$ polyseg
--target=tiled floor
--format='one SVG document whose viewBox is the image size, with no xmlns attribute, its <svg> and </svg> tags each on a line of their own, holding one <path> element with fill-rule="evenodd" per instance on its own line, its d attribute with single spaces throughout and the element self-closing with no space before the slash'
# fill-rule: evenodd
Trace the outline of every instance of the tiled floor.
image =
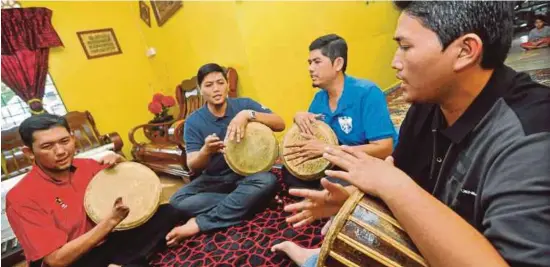
<svg viewBox="0 0 550 267">
<path fill-rule="evenodd" d="M 528 71 L 544 69 L 550 68 L 550 48 L 543 48 L 534 50 L 526 51 L 520 47 L 520 43 L 527 41 L 527 33 L 519 34 L 514 38 L 510 52 L 507 59 L 505 63 L 517 71 Z"/>
<path fill-rule="evenodd" d="M 184 183 L 183 179 L 178 177 L 165 175 L 159 175 L 160 181 L 161 179 L 162 189 L 163 187 L 161 198 L 161 204 L 168 203 L 170 197 L 180 188 L 184 185 Z"/>
</svg>

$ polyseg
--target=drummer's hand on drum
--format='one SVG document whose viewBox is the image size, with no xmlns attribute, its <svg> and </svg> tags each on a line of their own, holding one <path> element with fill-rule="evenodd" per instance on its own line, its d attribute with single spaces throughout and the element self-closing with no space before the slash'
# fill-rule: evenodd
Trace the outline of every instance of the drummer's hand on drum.
<svg viewBox="0 0 550 267">
<path fill-rule="evenodd" d="M 99 161 L 99 163 L 103 165 L 108 165 L 110 168 L 118 163 L 126 161 L 126 159 L 120 155 L 113 152 L 114 153 L 110 153 L 102 157 Z"/>
<path fill-rule="evenodd" d="M 312 130 L 312 125 L 316 120 L 322 116 L 321 114 L 315 114 L 307 112 L 297 112 L 294 118 L 294 122 L 299 128 L 302 133 L 306 133 L 312 135 L 314 134 Z"/>
<path fill-rule="evenodd" d="M 113 205 L 113 208 L 111 214 L 106 219 L 110 222 L 115 226 L 117 225 L 128 216 L 129 212 L 130 211 L 128 206 L 124 205 L 121 197 L 118 197 L 115 201 Z"/>
<path fill-rule="evenodd" d="M 349 182 L 355 186 L 360 190 L 371 195 L 382 197 L 382 193 L 388 188 L 396 186 L 401 186 L 412 179 L 393 165 L 393 158 L 390 156 L 383 160 L 371 156 L 363 152 L 358 152 L 347 146 L 342 146 L 337 148 L 328 148 L 323 156 L 326 159 L 337 166 L 343 169 L 343 171 L 337 171 L 329 170 L 325 171 L 326 175 L 332 177 L 341 179 Z"/>
<path fill-rule="evenodd" d="M 212 135 L 208 135 L 205 139 L 205 143 L 202 148 L 202 149 L 205 153 L 209 155 L 223 151 L 224 145 L 223 141 L 215 134 L 210 134 Z"/>
<path fill-rule="evenodd" d="M 305 133 L 301 133 L 302 137 L 304 137 L 305 141 L 298 142 L 294 144 L 285 146 L 287 148 L 297 148 L 284 154 L 286 160 L 290 161 L 295 159 L 300 158 L 300 161 L 296 163 L 296 167 L 297 166 L 309 160 L 310 160 L 322 157 L 322 156 L 325 151 L 325 148 L 329 145 L 314 137 L 316 136 Z"/>
<path fill-rule="evenodd" d="M 292 195 L 305 198 L 303 201 L 285 206 L 284 210 L 288 212 L 293 212 L 294 214 L 286 219 L 287 223 L 291 223 L 295 227 L 299 227 L 310 224 L 314 221 L 321 218 L 326 218 L 335 215 L 350 195 L 349 191 L 345 189 L 342 185 L 328 181 L 326 178 L 322 178 L 321 183 L 325 190 L 297 189 L 290 189 L 289 192 Z"/>
<path fill-rule="evenodd" d="M 231 141 L 236 140 L 238 144 L 243 138 L 244 138 L 245 134 L 246 127 L 249 121 L 250 116 L 250 112 L 248 110 L 244 110 L 240 112 L 233 118 L 228 126 L 226 134 L 226 140 L 230 140 Z"/>
</svg>

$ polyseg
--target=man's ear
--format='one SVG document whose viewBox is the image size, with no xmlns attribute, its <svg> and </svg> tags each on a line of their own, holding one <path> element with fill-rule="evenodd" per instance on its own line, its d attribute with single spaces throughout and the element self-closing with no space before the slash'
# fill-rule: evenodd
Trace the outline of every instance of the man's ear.
<svg viewBox="0 0 550 267">
<path fill-rule="evenodd" d="M 26 157 L 30 159 L 30 160 L 34 162 L 34 154 L 31 148 L 30 148 L 26 146 L 25 145 L 22 149 L 23 152 Z"/>
<path fill-rule="evenodd" d="M 343 69 L 344 63 L 344 59 L 341 57 L 339 57 L 335 59 L 333 63 L 333 67 L 338 71 L 342 71 Z"/>
<path fill-rule="evenodd" d="M 453 67 L 455 71 L 460 71 L 464 69 L 469 66 L 477 64 L 481 61 L 483 49 L 483 42 L 477 34 L 470 33 L 463 36 L 456 40 L 454 46 L 458 52 L 457 58 Z"/>
</svg>

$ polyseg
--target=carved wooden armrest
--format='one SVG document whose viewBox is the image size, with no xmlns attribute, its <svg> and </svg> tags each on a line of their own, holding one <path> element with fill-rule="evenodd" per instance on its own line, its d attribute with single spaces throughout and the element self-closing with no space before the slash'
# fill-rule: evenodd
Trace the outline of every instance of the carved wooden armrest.
<svg viewBox="0 0 550 267">
<path fill-rule="evenodd" d="M 142 129 L 143 129 L 144 133 L 146 132 L 145 127 L 159 127 L 164 131 L 169 133 L 170 126 L 175 122 L 171 121 L 170 122 L 156 123 L 151 123 L 143 124 L 136 126 L 130 130 L 128 134 L 129 140 L 134 146 L 139 145 L 143 144 L 142 143 L 138 143 L 135 139 L 134 135 L 137 130 Z"/>
<path fill-rule="evenodd" d="M 113 143 L 114 145 L 114 151 L 116 152 L 121 150 L 123 146 L 123 141 L 120 136 L 117 132 L 113 132 L 111 133 L 106 134 L 102 136 L 101 137 L 102 141 L 106 143 Z"/>
<path fill-rule="evenodd" d="M 173 122 L 171 126 L 168 130 L 169 139 L 173 142 L 179 145 L 182 149 L 183 150 L 185 150 L 185 146 L 183 138 L 183 134 L 185 121 L 186 120 L 182 119 L 174 122 Z"/>
</svg>

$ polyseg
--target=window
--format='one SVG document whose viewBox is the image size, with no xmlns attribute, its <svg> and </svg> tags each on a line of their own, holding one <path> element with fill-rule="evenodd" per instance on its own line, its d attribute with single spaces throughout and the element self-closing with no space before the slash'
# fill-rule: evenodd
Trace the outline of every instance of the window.
<svg viewBox="0 0 550 267">
<path fill-rule="evenodd" d="M 17 126 L 25 119 L 31 116 L 30 107 L 8 87 L 3 83 L 1 83 L 1 110 L 2 118 L 1 129 L 4 130 Z M 49 113 L 60 115 L 65 115 L 67 112 L 65 107 L 50 76 L 48 74 L 46 79 L 45 90 L 43 101 L 43 108 Z"/>
</svg>

